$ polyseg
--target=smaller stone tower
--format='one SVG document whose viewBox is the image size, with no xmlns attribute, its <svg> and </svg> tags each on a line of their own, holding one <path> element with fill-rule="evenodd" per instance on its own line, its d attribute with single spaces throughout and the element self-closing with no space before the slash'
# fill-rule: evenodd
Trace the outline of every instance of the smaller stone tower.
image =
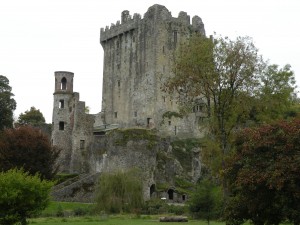
<svg viewBox="0 0 300 225">
<path fill-rule="evenodd" d="M 63 147 L 60 156 L 59 160 L 60 170 L 63 171 L 68 171 L 70 167 L 70 160 L 72 152 L 72 142 L 71 138 L 73 122 L 71 102 L 73 98 L 73 79 L 74 75 L 72 72 L 60 71 L 55 71 L 55 88 L 54 93 L 53 116 L 52 121 L 53 125 L 52 140 L 52 144 L 55 146 Z"/>
</svg>

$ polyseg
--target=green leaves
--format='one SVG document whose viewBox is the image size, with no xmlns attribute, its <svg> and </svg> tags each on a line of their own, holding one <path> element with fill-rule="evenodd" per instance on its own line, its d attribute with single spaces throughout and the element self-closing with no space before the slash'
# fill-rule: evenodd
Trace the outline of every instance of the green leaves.
<svg viewBox="0 0 300 225">
<path fill-rule="evenodd" d="M 300 192 L 300 124 L 300 120 L 295 119 L 288 122 L 282 121 L 272 124 L 250 129 L 246 129 L 239 133 L 236 138 L 236 153 L 228 160 L 225 172 L 225 177 L 228 183 L 233 196 L 231 200 L 239 204 L 243 204 L 238 201 L 247 201 L 248 204 L 243 206 L 245 208 L 231 208 L 234 212 L 227 211 L 227 216 L 230 215 L 228 219 L 251 219 L 254 223 L 258 216 L 263 223 L 267 222 L 271 224 L 286 219 L 294 222 L 300 219 L 300 217 L 295 215 L 293 212 L 299 210 Z"/>
<path fill-rule="evenodd" d="M 28 125 L 37 126 L 41 125 L 45 123 L 45 119 L 43 115 L 40 111 L 41 110 L 34 108 L 36 107 L 31 107 L 29 111 L 27 109 L 24 114 L 22 112 L 19 116 L 18 123 L 22 125 Z"/>
<path fill-rule="evenodd" d="M 7 225 L 14 224 L 17 222 L 21 222 L 22 224 L 26 224 L 26 218 L 36 215 L 44 209 L 45 209 L 49 202 L 49 193 L 53 183 L 45 180 L 42 181 L 38 175 L 32 176 L 22 170 L 13 169 L 6 172 L 1 172 L 0 175 L 0 224 Z"/>
<path fill-rule="evenodd" d="M 16 108 L 16 101 L 11 97 L 15 96 L 11 93 L 11 88 L 9 85 L 9 80 L 4 76 L 0 75 L 0 130 L 2 130 L 5 128 L 9 128 L 13 126 L 13 112 Z"/>
<path fill-rule="evenodd" d="M 141 179 L 141 174 L 136 170 L 126 171 L 128 172 L 105 173 L 101 174 L 100 177 L 96 192 L 97 194 L 96 200 L 97 204 L 97 209 L 100 211 L 104 211 L 112 213 L 128 212 L 132 212 L 140 210 L 143 204 L 143 189 Z"/>
</svg>

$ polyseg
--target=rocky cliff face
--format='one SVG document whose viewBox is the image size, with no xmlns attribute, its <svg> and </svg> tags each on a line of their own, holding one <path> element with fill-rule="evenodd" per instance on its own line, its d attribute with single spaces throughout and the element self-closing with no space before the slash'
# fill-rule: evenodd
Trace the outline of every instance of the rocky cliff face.
<svg viewBox="0 0 300 225">
<path fill-rule="evenodd" d="M 133 169 L 138 169 L 142 172 L 144 191 L 144 199 L 146 200 L 152 197 L 162 197 L 177 202 L 181 202 L 185 200 L 190 190 L 195 182 L 199 179 L 201 172 L 201 165 L 199 156 L 200 148 L 200 142 L 196 139 L 174 140 L 159 137 L 154 130 L 142 129 L 118 129 L 112 131 L 104 136 L 96 136 L 94 144 L 90 149 L 90 154 L 86 158 L 90 164 L 89 174 L 99 174 L 108 172 L 127 171 Z M 77 201 L 81 201 L 79 196 L 84 196 L 81 192 L 85 189 L 81 187 L 86 182 L 77 182 L 77 185 L 70 185 L 71 190 L 65 188 L 63 193 L 72 193 L 73 197 Z M 72 190 L 78 190 L 78 196 Z M 58 193 L 57 196 L 63 196 Z M 89 189 L 94 191 L 94 188 Z M 94 185 L 96 182 L 96 175 L 95 180 Z M 65 197 L 69 200 L 71 198 Z"/>
</svg>

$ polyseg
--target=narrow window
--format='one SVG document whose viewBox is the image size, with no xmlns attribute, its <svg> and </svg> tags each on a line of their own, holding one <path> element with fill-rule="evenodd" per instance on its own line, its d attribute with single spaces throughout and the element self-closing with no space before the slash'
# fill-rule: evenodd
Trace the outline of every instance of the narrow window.
<svg viewBox="0 0 300 225">
<path fill-rule="evenodd" d="M 166 101 L 166 97 L 164 95 L 163 97 L 163 101 L 165 102 Z"/>
<path fill-rule="evenodd" d="M 174 130 L 175 135 L 177 135 L 177 127 L 175 125 Z"/>
<path fill-rule="evenodd" d="M 162 52 L 165 53 L 165 46 L 163 46 Z"/>
<path fill-rule="evenodd" d="M 64 100 L 59 100 L 59 108 L 64 108 Z"/>
<path fill-rule="evenodd" d="M 114 118 L 117 118 L 118 115 L 117 112 L 114 112 Z"/>
<path fill-rule="evenodd" d="M 80 140 L 80 149 L 84 149 L 85 147 L 85 140 Z"/>
<path fill-rule="evenodd" d="M 177 31 L 173 31 L 174 44 L 176 47 L 177 39 Z"/>
<path fill-rule="evenodd" d="M 171 121 L 168 121 L 169 127 L 171 125 Z"/>
<path fill-rule="evenodd" d="M 147 118 L 147 124 L 149 127 L 150 124 L 151 118 Z"/>
<path fill-rule="evenodd" d="M 120 80 L 118 80 L 118 87 L 120 87 Z"/>
<path fill-rule="evenodd" d="M 137 111 L 134 112 L 134 117 L 137 117 Z"/>
<path fill-rule="evenodd" d="M 66 90 L 67 85 L 67 81 L 65 77 L 63 77 L 61 81 L 61 90 Z"/>
<path fill-rule="evenodd" d="M 59 124 L 59 130 L 64 130 L 64 122 L 60 121 Z"/>
<path fill-rule="evenodd" d="M 185 201 L 186 199 L 186 197 L 183 193 L 182 198 L 182 200 Z"/>
</svg>

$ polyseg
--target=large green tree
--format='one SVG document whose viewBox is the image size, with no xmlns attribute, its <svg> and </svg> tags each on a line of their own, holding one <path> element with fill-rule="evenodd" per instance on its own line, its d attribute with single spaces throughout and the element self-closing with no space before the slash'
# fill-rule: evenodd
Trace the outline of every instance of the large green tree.
<svg viewBox="0 0 300 225">
<path fill-rule="evenodd" d="M 300 119 L 295 119 L 288 122 L 282 121 L 252 129 L 248 128 L 239 132 L 235 140 L 236 152 L 229 158 L 225 172 L 225 177 L 229 185 L 231 196 L 227 206 L 226 215 L 228 222 L 239 221 L 251 220 L 255 224 L 278 224 L 286 219 L 296 224 L 300 224 L 300 158 Z"/>
<path fill-rule="evenodd" d="M 40 110 L 32 106 L 29 111 L 27 109 L 25 112 L 20 114 L 18 119 L 18 123 L 22 125 L 26 125 L 26 124 L 34 126 L 39 126 L 45 124 L 45 119 L 43 115 L 40 111 Z"/>
<path fill-rule="evenodd" d="M 217 214 L 219 214 L 218 210 L 220 207 L 222 196 L 220 187 L 217 186 L 213 181 L 206 179 L 200 181 L 197 185 L 195 190 L 190 197 L 189 201 L 188 202 L 190 211 L 191 211 L 193 215 L 197 217 L 202 219 L 206 219 L 209 225 L 211 220 L 214 219 L 220 215 Z"/>
<path fill-rule="evenodd" d="M 50 198 L 49 194 L 53 183 L 45 180 L 42 181 L 38 175 L 32 176 L 22 170 L 13 169 L 6 172 L 0 172 L 0 225 L 11 225 L 15 224 L 19 222 L 23 225 L 27 224 L 26 220 L 28 217 L 35 216 L 44 209 L 45 209 L 49 202 Z"/>
<path fill-rule="evenodd" d="M 239 37 L 234 40 L 227 38 L 220 37 L 208 39 L 202 36 L 194 35 L 180 46 L 176 55 L 174 66 L 174 75 L 165 82 L 167 91 L 172 92 L 176 91 L 183 112 L 192 112 L 193 107 L 199 102 L 199 99 L 206 104 L 206 110 L 202 110 L 207 114 L 207 123 L 201 124 L 207 126 L 207 134 L 202 152 L 205 163 L 213 164 L 214 170 L 219 171 L 224 165 L 225 159 L 231 149 L 232 132 L 236 129 L 250 125 L 254 123 L 262 123 L 283 117 L 286 112 L 289 112 L 295 87 L 295 81 L 294 74 L 288 65 L 281 69 L 276 65 L 268 65 L 258 53 L 258 49 L 254 45 L 251 38 L 247 37 Z M 216 163 L 212 158 L 218 160 L 218 166 Z"/>
<path fill-rule="evenodd" d="M 174 66 L 174 76 L 169 79 L 166 84 L 167 89 L 171 92 L 176 89 L 180 101 L 185 109 L 191 112 L 193 106 L 198 98 L 203 98 L 207 106 L 207 113 L 209 120 L 208 132 L 215 142 L 217 142 L 221 157 L 221 161 L 224 162 L 224 156 L 229 152 L 229 142 L 232 131 L 237 125 L 244 121 L 249 114 L 251 107 L 250 101 L 253 89 L 259 85 L 258 77 L 264 65 L 261 58 L 258 54 L 258 51 L 249 37 L 239 37 L 233 41 L 227 38 L 223 38 L 207 39 L 206 37 L 195 35 L 180 47 L 177 54 Z"/>
<path fill-rule="evenodd" d="M 57 171 L 56 160 L 59 154 L 59 150 L 52 146 L 47 136 L 39 129 L 29 126 L 21 126 L 15 129 L 5 129 L 0 135 L 0 169 L 5 171 L 14 168 L 24 168 L 25 171 L 29 171 L 29 173 L 33 175 L 39 173 L 43 179 L 51 179 Z"/>
<path fill-rule="evenodd" d="M 11 93 L 12 88 L 9 85 L 9 81 L 6 76 L 0 75 L 0 130 L 2 130 L 5 128 L 9 128 L 13 126 L 13 112 L 16 108 L 16 102 L 12 97 L 14 96 L 12 92 Z"/>
</svg>

